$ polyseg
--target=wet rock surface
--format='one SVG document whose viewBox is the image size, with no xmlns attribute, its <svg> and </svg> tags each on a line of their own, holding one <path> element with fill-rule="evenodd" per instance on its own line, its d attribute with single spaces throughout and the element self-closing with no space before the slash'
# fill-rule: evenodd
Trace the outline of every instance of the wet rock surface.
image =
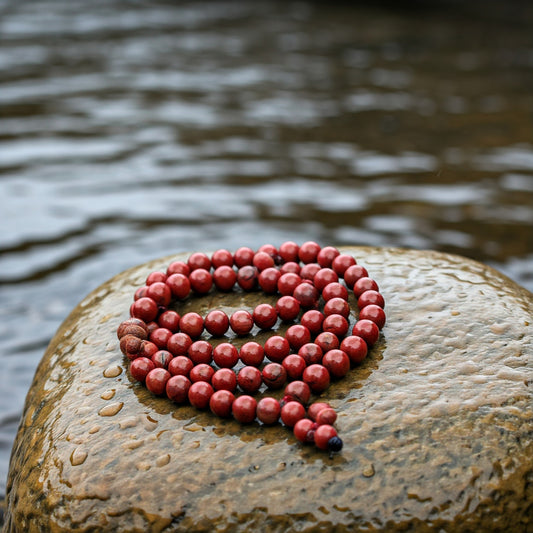
<svg viewBox="0 0 533 533">
<path fill-rule="evenodd" d="M 364 247 L 343 248 L 367 268 L 386 298 L 387 324 L 368 358 L 324 393 L 340 415 L 336 424 L 346 446 L 334 457 L 298 443 L 286 428 L 243 425 L 157 398 L 130 377 L 114 331 L 127 316 L 133 293 L 152 270 L 163 270 L 175 256 L 151 262 L 119 274 L 83 300 L 57 332 L 39 366 L 27 400 L 11 461 L 6 503 L 5 531 L 80 531 L 107 530 L 136 531 L 332 531 L 452 530 L 457 531 L 531 531 L 533 527 L 533 350 L 532 339 L 533 295 L 496 271 L 461 257 L 438 253 Z M 187 309 L 250 307 L 266 297 L 261 293 L 237 293 L 230 295 L 213 294 L 184 304 Z"/>
</svg>

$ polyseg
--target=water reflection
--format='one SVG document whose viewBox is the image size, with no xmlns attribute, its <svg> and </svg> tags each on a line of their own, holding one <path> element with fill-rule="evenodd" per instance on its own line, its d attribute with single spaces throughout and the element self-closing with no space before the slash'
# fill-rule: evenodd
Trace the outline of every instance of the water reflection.
<svg viewBox="0 0 533 533">
<path fill-rule="evenodd" d="M 124 4 L 57 0 L 46 2 L 0 2 L 0 199 L 4 232 L 0 236 L 0 334 L 4 340 L 0 381 L 0 497 L 4 490 L 8 456 L 24 397 L 44 348 L 61 321 L 84 295 L 114 274 L 137 263 L 178 251 L 253 246 L 285 240 L 429 248 L 458 253 L 492 264 L 533 291 L 533 141 L 531 123 L 533 104 L 533 9 L 527 2 L 406 6 L 402 7 L 276 1 Z"/>
</svg>

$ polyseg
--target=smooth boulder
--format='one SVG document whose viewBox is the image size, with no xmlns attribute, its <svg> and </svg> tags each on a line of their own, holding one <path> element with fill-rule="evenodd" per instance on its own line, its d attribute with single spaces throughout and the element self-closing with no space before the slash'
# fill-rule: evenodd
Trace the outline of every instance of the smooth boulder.
<svg viewBox="0 0 533 533">
<path fill-rule="evenodd" d="M 187 258 L 183 254 L 150 262 L 119 274 L 87 296 L 63 323 L 46 351 L 30 389 L 12 455 L 7 490 L 5 532 L 58 531 L 307 531 L 533 531 L 533 295 L 495 270 L 462 257 L 442 253 L 366 247 L 342 248 L 368 269 L 386 299 L 387 322 L 378 341 L 365 361 L 323 393 L 338 412 L 337 428 L 345 443 L 342 452 L 333 456 L 297 442 L 290 431 L 281 426 L 244 425 L 155 397 L 130 377 L 116 337 L 116 326 L 127 317 L 133 293 L 153 270 L 164 270 L 171 260 Z M 186 303 L 183 309 L 204 311 L 216 307 L 251 307 L 265 298 L 262 293 L 214 294 Z"/>
</svg>

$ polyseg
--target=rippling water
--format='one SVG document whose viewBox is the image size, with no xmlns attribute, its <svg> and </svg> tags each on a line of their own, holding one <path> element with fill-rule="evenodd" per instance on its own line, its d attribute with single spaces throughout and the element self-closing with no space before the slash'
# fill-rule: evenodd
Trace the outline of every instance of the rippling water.
<svg viewBox="0 0 533 533">
<path fill-rule="evenodd" d="M 488 263 L 533 291 L 533 8 L 528 2 L 416 3 L 371 5 L 321 2 L 85 2 L 81 0 L 38 2 L 0 0 L 0 196 L 3 230 L 0 236 L 0 368 L 0 500 L 4 493 L 9 454 L 26 393 L 39 360 L 54 331 L 79 300 L 112 275 L 148 259 L 180 251 L 262 245 L 267 242 L 316 240 L 325 244 L 363 244 L 434 249 L 457 253 Z"/>
</svg>

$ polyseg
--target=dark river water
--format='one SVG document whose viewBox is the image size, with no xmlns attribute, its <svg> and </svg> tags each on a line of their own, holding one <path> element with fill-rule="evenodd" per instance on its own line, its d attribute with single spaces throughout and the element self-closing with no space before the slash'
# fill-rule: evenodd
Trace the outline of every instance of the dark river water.
<svg viewBox="0 0 533 533">
<path fill-rule="evenodd" d="M 27 390 L 43 352 L 59 324 L 85 295 L 119 271 L 147 260 L 179 251 L 237 247 L 313 239 L 323 244 L 357 244 L 432 249 L 461 254 L 490 264 L 533 292 L 533 5 L 529 2 L 231 2 L 12 1 L 0 0 L 0 197 L 2 228 L 0 239 L 0 501 L 4 494 L 9 455 Z"/>
</svg>

